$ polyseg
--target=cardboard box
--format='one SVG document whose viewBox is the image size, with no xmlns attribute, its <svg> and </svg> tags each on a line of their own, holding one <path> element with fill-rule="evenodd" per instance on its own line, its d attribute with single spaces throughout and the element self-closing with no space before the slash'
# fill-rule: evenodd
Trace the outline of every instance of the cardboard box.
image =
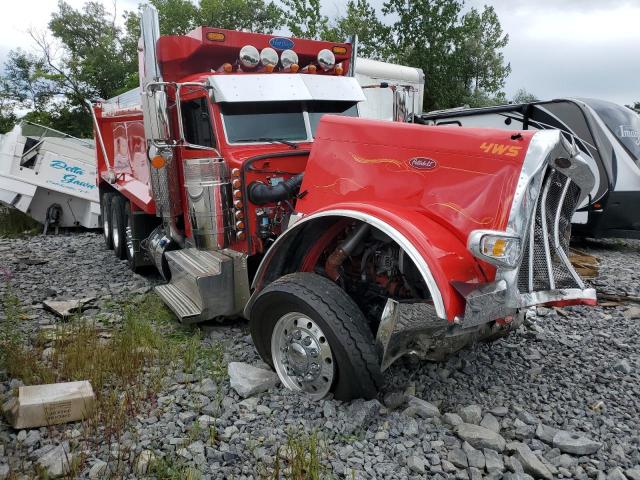
<svg viewBox="0 0 640 480">
<path fill-rule="evenodd" d="M 12 426 L 17 429 L 32 428 L 81 420 L 92 414 L 95 403 L 95 396 L 91 384 L 87 381 L 72 382 L 18 387 L 18 396 L 11 399 L 2 406 L 5 415 Z"/>
</svg>

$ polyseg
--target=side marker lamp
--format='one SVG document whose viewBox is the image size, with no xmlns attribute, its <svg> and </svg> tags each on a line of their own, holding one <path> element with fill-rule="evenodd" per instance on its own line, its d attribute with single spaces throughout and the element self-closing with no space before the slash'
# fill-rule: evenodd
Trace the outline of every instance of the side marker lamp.
<svg viewBox="0 0 640 480">
<path fill-rule="evenodd" d="M 161 155 L 157 155 L 152 158 L 151 159 L 151 164 L 153 168 L 158 169 L 162 168 L 164 167 L 166 163 L 166 159 Z"/>
</svg>

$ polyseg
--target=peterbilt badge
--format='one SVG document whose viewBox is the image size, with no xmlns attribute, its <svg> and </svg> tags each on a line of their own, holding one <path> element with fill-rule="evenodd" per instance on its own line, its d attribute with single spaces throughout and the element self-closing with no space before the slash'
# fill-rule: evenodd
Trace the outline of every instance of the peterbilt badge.
<svg viewBox="0 0 640 480">
<path fill-rule="evenodd" d="M 432 159 L 424 157 L 414 157 L 409 160 L 410 166 L 416 169 L 423 170 L 434 170 L 437 166 L 437 162 Z"/>
</svg>

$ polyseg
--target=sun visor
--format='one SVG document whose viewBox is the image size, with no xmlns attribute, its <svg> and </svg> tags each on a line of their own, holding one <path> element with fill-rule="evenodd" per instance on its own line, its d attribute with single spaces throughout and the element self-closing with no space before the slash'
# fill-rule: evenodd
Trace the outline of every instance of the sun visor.
<svg viewBox="0 0 640 480">
<path fill-rule="evenodd" d="M 356 79 L 352 77 L 302 74 L 286 74 L 253 74 L 231 75 L 217 75 L 209 77 L 209 83 L 213 88 L 213 97 L 216 102 L 263 102 L 286 101 L 301 101 L 316 100 L 357 102 L 364 101 L 365 97 Z"/>
</svg>

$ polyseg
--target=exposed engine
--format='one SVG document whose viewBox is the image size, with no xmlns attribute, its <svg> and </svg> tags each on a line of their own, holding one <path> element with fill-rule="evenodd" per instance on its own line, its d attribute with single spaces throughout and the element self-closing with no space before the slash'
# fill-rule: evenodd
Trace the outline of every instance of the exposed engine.
<svg viewBox="0 0 640 480">
<path fill-rule="evenodd" d="M 325 264 L 325 272 L 339 282 L 359 306 L 376 328 L 388 298 L 399 300 L 425 300 L 429 298 L 428 290 L 413 263 L 393 240 L 378 230 L 369 229 L 367 225 L 363 224 L 347 235 L 347 239 L 329 256 Z M 354 239 L 356 244 L 352 246 Z"/>
</svg>

